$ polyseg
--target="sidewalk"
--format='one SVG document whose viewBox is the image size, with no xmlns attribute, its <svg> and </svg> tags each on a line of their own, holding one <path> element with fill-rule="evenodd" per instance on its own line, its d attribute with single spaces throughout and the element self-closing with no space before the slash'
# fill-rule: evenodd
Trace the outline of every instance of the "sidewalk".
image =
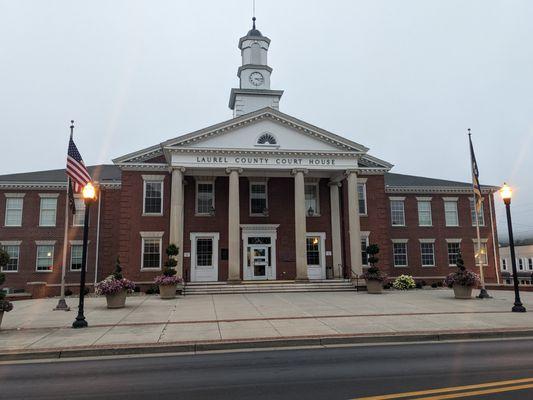
<svg viewBox="0 0 533 400">
<path fill-rule="evenodd" d="M 323 342 L 325 339 L 365 337 L 415 337 L 469 334 L 476 338 L 479 333 L 491 335 L 511 334 L 520 331 L 520 335 L 533 335 L 533 319 L 529 313 L 510 313 L 514 297 L 511 291 L 492 291 L 493 299 L 464 301 L 454 300 L 452 290 L 416 290 L 407 292 L 390 291 L 382 295 L 370 295 L 365 292 L 335 292 L 215 295 L 204 295 L 181 297 L 174 300 L 162 300 L 157 296 L 128 296 L 126 309 L 107 310 L 104 298 L 87 298 L 85 315 L 90 328 L 78 330 L 70 328 L 76 314 L 77 298 L 68 299 L 71 312 L 52 311 L 58 299 L 45 299 L 17 301 L 13 312 L 5 313 L 0 334 L 0 359 L 9 354 L 64 350 L 95 349 L 100 350 L 135 347 L 144 347 L 144 352 L 157 347 L 185 345 L 184 349 L 196 349 L 198 344 L 217 344 L 241 342 L 282 341 L 289 343 L 305 343 L 305 339 Z M 526 307 L 533 311 L 533 293 L 523 293 L 522 298 Z"/>
</svg>

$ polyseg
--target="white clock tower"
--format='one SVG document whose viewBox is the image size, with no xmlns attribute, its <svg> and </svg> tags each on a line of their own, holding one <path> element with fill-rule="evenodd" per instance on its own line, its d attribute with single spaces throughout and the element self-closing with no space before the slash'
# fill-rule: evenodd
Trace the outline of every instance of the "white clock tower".
<svg viewBox="0 0 533 400">
<path fill-rule="evenodd" d="M 253 27 L 245 36 L 240 38 L 238 47 L 241 51 L 242 59 L 242 66 L 239 67 L 237 75 L 240 80 L 240 87 L 231 89 L 229 108 L 233 110 L 233 116 L 235 117 L 266 107 L 271 107 L 275 109 L 279 109 L 279 101 L 284 91 L 270 89 L 270 76 L 273 69 L 267 65 L 267 54 L 270 43 L 270 39 L 262 35 L 260 31 L 256 29 L 255 22 L 256 18 L 253 16 Z"/>
</svg>

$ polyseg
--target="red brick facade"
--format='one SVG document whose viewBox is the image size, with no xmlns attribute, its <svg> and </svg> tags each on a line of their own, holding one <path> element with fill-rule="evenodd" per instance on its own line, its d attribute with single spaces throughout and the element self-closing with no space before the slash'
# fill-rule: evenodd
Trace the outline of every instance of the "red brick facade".
<svg viewBox="0 0 533 400">
<path fill-rule="evenodd" d="M 467 266 L 474 269 L 474 241 L 476 229 L 472 226 L 468 193 L 415 193 L 387 192 L 383 175 L 358 176 L 366 185 L 367 214 L 360 217 L 361 232 L 370 232 L 369 242 L 378 244 L 381 250 L 379 266 L 391 277 L 406 273 L 426 282 L 438 281 L 453 270 L 448 264 L 447 238 L 461 239 L 461 250 Z M 141 232 L 162 232 L 163 262 L 165 258 L 164 249 L 169 245 L 171 180 L 169 172 L 149 172 L 150 175 L 163 175 L 163 212 L 161 216 L 143 216 L 143 171 L 122 171 L 121 187 L 108 188 L 104 185 L 100 193 L 100 205 L 96 204 L 91 207 L 87 279 L 89 286 L 94 282 L 95 276 L 97 241 L 98 245 L 98 281 L 110 274 L 119 255 L 126 276 L 146 288 L 160 271 L 141 271 Z M 61 272 L 64 224 L 65 192 L 61 189 L 21 189 L 0 191 L 0 241 L 21 241 L 18 272 L 8 273 L 5 287 L 28 290 L 27 282 L 46 282 L 48 295 L 58 295 Z M 268 178 L 268 216 L 249 216 L 249 177 L 240 177 L 240 224 L 277 224 L 276 280 L 291 280 L 296 278 L 295 255 L 294 178 L 289 176 Z M 195 232 L 219 232 L 218 281 L 226 281 L 228 276 L 228 260 L 219 259 L 222 249 L 228 249 L 228 176 L 218 176 L 215 180 L 215 193 L 214 216 L 195 216 L 195 177 L 185 175 L 183 253 L 191 253 L 190 233 Z M 325 232 L 326 267 L 333 268 L 331 236 L 330 191 L 327 178 L 319 179 L 320 215 L 306 218 L 307 232 Z M 494 242 L 491 226 L 494 214 L 493 202 L 486 193 L 484 212 L 485 226 L 481 227 L 481 238 L 487 239 L 488 265 L 485 270 L 486 282 L 496 283 L 497 237 Z M 340 189 L 343 277 L 350 277 L 350 266 L 347 195 L 346 185 L 344 181 Z M 58 193 L 56 226 L 51 228 L 39 227 L 39 193 Z M 21 227 L 5 227 L 6 193 L 25 193 Z M 55 241 L 53 270 L 49 272 L 36 272 L 36 240 Z M 391 226 L 390 196 L 405 196 L 405 227 Z M 459 227 L 445 227 L 443 197 L 458 197 Z M 408 267 L 393 267 L 392 239 L 408 239 Z M 435 267 L 421 267 L 419 239 L 435 239 Z M 418 196 L 431 197 L 432 227 L 420 227 L 418 222 L 417 200 Z M 66 277 L 67 287 L 75 291 L 80 274 L 67 268 Z M 82 240 L 82 227 L 70 227 L 68 240 Z M 191 258 L 185 256 L 183 267 L 185 280 L 190 280 Z M 70 245 L 66 263 L 70 266 Z"/>
</svg>

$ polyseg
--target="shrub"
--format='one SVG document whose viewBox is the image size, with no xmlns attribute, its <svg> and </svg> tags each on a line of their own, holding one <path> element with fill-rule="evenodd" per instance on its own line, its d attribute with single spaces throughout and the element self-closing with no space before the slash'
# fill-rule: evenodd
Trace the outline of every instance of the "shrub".
<svg viewBox="0 0 533 400">
<path fill-rule="evenodd" d="M 68 289 L 66 289 L 65 292 L 65 296 L 71 296 L 73 294 L 72 290 Z"/>
<path fill-rule="evenodd" d="M 113 274 L 109 276 L 95 286 L 95 293 L 99 295 L 112 295 L 118 293 L 123 290 L 126 290 L 130 292 L 135 289 L 135 284 L 131 281 L 123 277 L 122 270 L 118 256 Z"/>
<path fill-rule="evenodd" d="M 401 276 L 397 277 L 393 284 L 393 287 L 398 290 L 408 290 L 416 287 L 415 281 L 414 280 L 412 276 L 408 275 L 399 275 Z"/>
<path fill-rule="evenodd" d="M 10 312 L 13 308 L 13 304 L 7 300 L 5 300 L 5 295 L 4 291 L 0 290 L 0 312 Z M 0 268 L 8 264 L 10 259 L 9 254 L 4 250 L 0 248 Z M 5 274 L 0 271 L 0 286 L 5 282 Z"/>
<path fill-rule="evenodd" d="M 443 283 L 450 288 L 451 288 L 455 285 L 465 286 L 470 287 L 474 287 L 478 285 L 480 281 L 480 277 L 476 274 L 466 269 L 464 265 L 464 261 L 460 252 L 458 256 L 457 263 L 458 271 L 450 274 L 446 277 Z"/>
<path fill-rule="evenodd" d="M 366 280 L 370 280 L 382 282 L 386 280 L 386 275 L 382 274 L 380 270 L 376 265 L 379 260 L 377 256 L 380 250 L 377 244 L 371 244 L 366 248 L 366 252 L 368 256 L 368 260 L 370 267 L 362 274 L 362 278 Z"/>
<path fill-rule="evenodd" d="M 439 285 L 435 282 L 434 281 L 431 285 L 432 288 L 437 288 L 438 286 Z"/>
<path fill-rule="evenodd" d="M 159 287 L 155 285 L 151 285 L 145 292 L 145 293 L 150 295 L 153 294 L 158 294 L 159 292 Z"/>
<path fill-rule="evenodd" d="M 422 289 L 423 286 L 421 282 L 417 281 L 416 282 L 416 288 L 418 289 Z"/>
<path fill-rule="evenodd" d="M 179 253 L 179 249 L 175 244 L 170 244 L 165 251 L 168 256 L 168 260 L 164 264 L 163 274 L 156 277 L 154 283 L 157 285 L 176 285 L 182 283 L 183 279 L 174 275 L 178 274 L 175 268 L 177 265 L 177 261 L 175 258 Z"/>
</svg>

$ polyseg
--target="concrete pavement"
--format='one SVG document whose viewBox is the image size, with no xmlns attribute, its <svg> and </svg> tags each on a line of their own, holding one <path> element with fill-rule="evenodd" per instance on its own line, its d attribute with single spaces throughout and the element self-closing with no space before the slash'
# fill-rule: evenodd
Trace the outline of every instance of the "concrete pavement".
<svg viewBox="0 0 533 400">
<path fill-rule="evenodd" d="M 69 328 L 76 315 L 77 298 L 68 299 L 71 312 L 51 311 L 58 299 L 46 299 L 17 301 L 13 311 L 5 314 L 0 333 L 0 353 L 19 351 L 27 352 L 58 349 L 103 348 L 173 344 L 210 343 L 233 341 L 282 340 L 300 338 L 331 338 L 357 335 L 362 336 L 472 332 L 533 331 L 533 319 L 529 313 L 510 313 L 514 293 L 506 291 L 493 291 L 493 299 L 454 300 L 452 290 L 436 289 L 437 290 L 389 291 L 382 295 L 370 295 L 365 292 L 268 293 L 225 295 L 207 295 L 180 297 L 174 300 L 162 300 L 157 296 L 128 296 L 126 309 L 110 310 L 105 307 L 105 298 L 91 297 L 86 300 L 86 316 L 90 328 L 78 330 Z M 523 303 L 533 311 L 533 293 L 523 293 Z"/>
</svg>

